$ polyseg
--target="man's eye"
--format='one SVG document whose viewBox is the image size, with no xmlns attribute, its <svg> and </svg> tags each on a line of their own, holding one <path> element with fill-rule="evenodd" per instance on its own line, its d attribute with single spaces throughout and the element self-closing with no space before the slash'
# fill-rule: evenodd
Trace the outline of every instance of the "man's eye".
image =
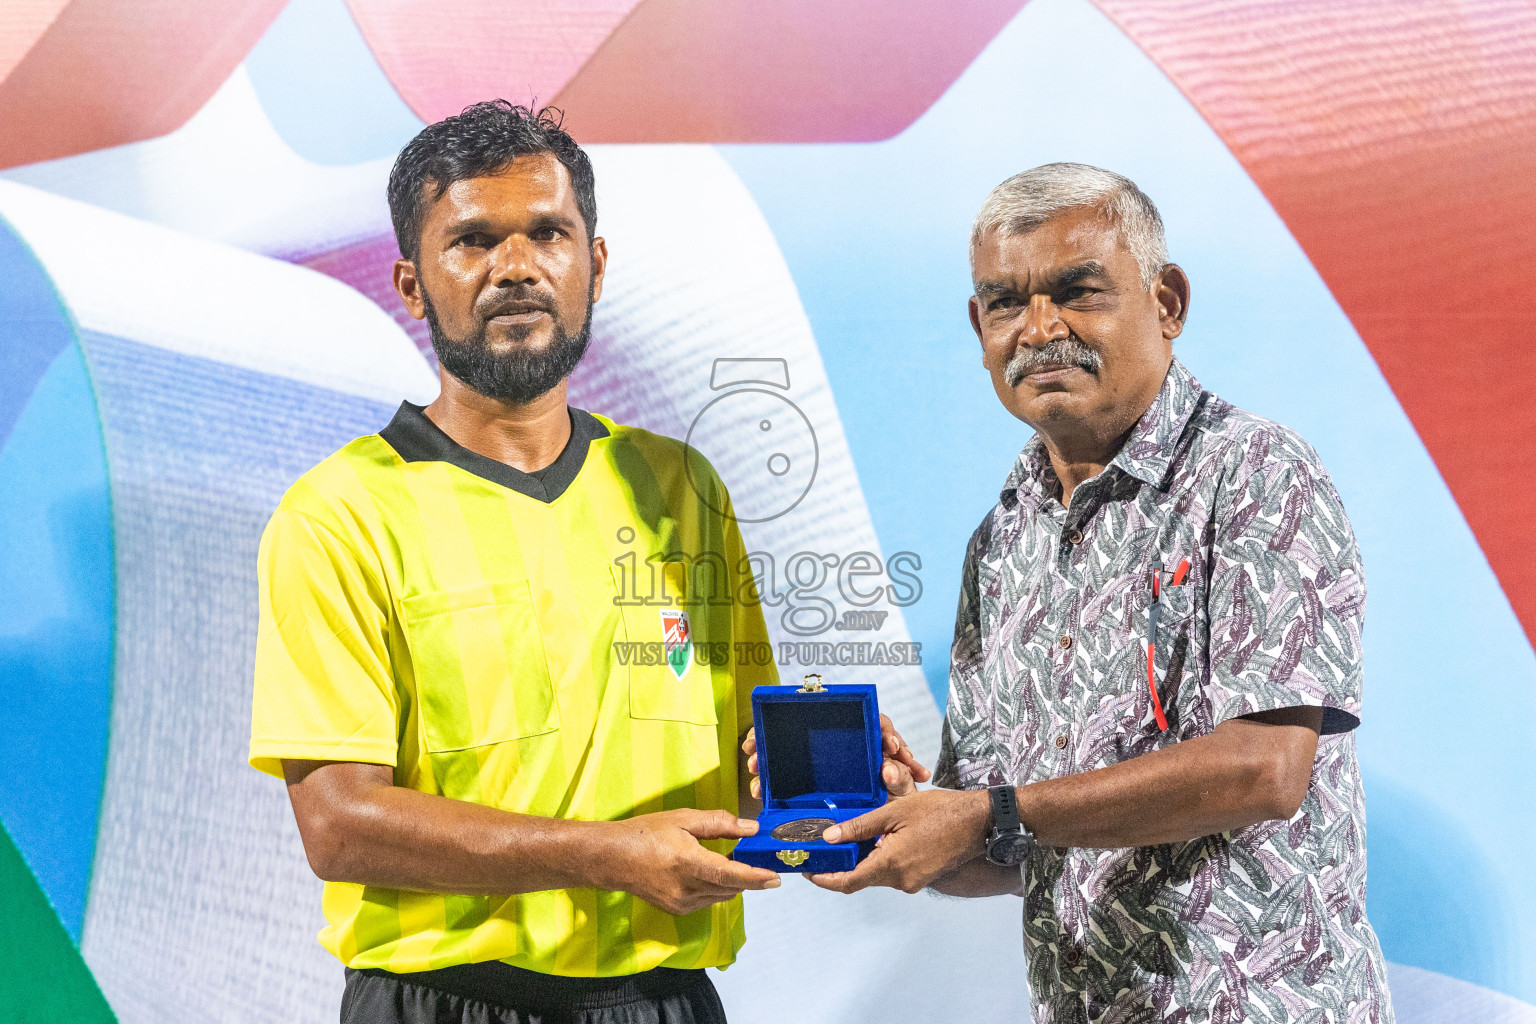
<svg viewBox="0 0 1536 1024">
<path fill-rule="evenodd" d="M 561 233 L 558 228 L 547 227 L 537 230 L 534 234 L 534 239 L 540 241 L 552 241 L 559 237 Z"/>
<path fill-rule="evenodd" d="M 454 245 L 464 247 L 483 248 L 487 247 L 488 237 L 481 233 L 471 233 L 460 237 L 455 241 Z"/>
<path fill-rule="evenodd" d="M 1015 305 L 1017 301 L 1014 297 L 1008 296 L 994 298 L 987 306 L 989 311 L 1009 308 Z"/>
<path fill-rule="evenodd" d="M 1090 294 L 1094 290 L 1084 286 L 1073 286 L 1064 290 L 1060 297 L 1060 301 L 1065 303 L 1080 299 Z"/>
</svg>

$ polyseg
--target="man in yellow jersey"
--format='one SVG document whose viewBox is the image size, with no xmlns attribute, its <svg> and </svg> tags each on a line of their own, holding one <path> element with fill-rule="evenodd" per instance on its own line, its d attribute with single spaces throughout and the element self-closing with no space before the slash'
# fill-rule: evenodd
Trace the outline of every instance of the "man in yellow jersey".
<svg viewBox="0 0 1536 1024">
<path fill-rule="evenodd" d="M 423 130 L 399 155 L 388 192 L 401 253 L 394 284 L 412 316 L 427 318 L 441 367 L 441 395 L 425 409 L 405 402 L 385 430 L 353 442 L 300 478 L 272 517 L 259 551 L 260 612 L 250 761 L 258 769 L 285 778 L 307 856 L 325 885 L 323 944 L 347 965 L 343 1022 L 581 1021 L 587 1024 L 723 1021 L 723 1010 L 703 968 L 731 964 L 744 939 L 740 892 L 779 886 L 778 875 L 729 861 L 730 841 L 756 832 L 740 762 L 753 685 L 775 682 L 775 670 L 720 655 L 768 639 L 727 494 L 714 471 L 681 443 L 566 406 L 567 376 L 583 354 L 606 263 L 589 160 L 553 118 L 502 102 L 478 104 Z"/>
</svg>

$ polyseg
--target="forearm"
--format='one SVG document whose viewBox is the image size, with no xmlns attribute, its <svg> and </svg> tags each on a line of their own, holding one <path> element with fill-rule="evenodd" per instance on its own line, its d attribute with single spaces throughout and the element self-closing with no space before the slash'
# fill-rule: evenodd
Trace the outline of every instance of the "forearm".
<svg viewBox="0 0 1536 1024">
<path fill-rule="evenodd" d="M 470 895 L 509 894 L 567 887 L 617 888 L 619 883 L 605 872 L 624 858 L 618 848 L 626 837 L 617 823 L 575 821 L 524 815 L 393 786 L 391 770 L 384 766 L 340 763 L 285 762 L 290 795 L 307 856 L 315 873 L 326 880 L 352 882 L 389 888 Z"/>
<path fill-rule="evenodd" d="M 1052 847 L 1127 848 L 1179 841 L 1240 828 L 1263 820 L 1292 817 L 1303 802 L 1310 780 L 1323 713 L 1320 707 L 1294 707 L 1222 722 L 1211 735 L 1185 741 L 1110 767 L 1017 788 L 1018 814 L 1039 845 Z M 1013 890 L 1000 875 L 976 864 L 991 815 L 987 790 L 954 791 L 933 789 L 903 797 L 858 818 L 829 828 L 824 838 L 834 843 L 882 837 L 879 848 L 851 871 L 810 876 L 814 884 L 844 893 L 879 884 L 912 893 L 929 886 L 954 895 L 981 895 Z"/>
<path fill-rule="evenodd" d="M 468 895 L 510 894 L 569 887 L 617 888 L 603 869 L 612 865 L 614 857 L 603 848 L 616 838 L 611 823 L 578 821 L 523 815 L 392 786 L 375 788 L 326 822 L 322 858 L 311 855 L 311 863 L 321 877 L 389 888 Z"/>
<path fill-rule="evenodd" d="M 1284 731 L 1244 719 L 1223 723 L 1216 732 L 1101 769 L 1021 787 L 1018 791 L 1020 815 L 1040 845 L 1062 847 L 1121 848 L 1184 841 L 1211 834 L 1234 830 L 1265 820 L 1290 817 L 1304 798 L 1317 734 L 1302 727 Z"/>
<path fill-rule="evenodd" d="M 993 864 L 981 856 L 967 862 L 954 871 L 935 880 L 928 888 L 943 895 L 962 898 L 975 898 L 999 895 L 1022 895 L 1022 882 L 1021 869 L 1017 867 L 1005 867 Z"/>
</svg>

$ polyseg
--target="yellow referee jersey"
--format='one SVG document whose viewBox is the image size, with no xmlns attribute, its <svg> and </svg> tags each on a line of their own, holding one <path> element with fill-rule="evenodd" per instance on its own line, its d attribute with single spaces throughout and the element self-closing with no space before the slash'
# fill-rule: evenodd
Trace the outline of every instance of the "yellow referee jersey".
<svg viewBox="0 0 1536 1024">
<path fill-rule="evenodd" d="M 407 402 L 383 432 L 353 442 L 308 472 L 287 493 L 264 533 L 259 555 L 260 608 L 250 754 L 252 766 L 281 778 L 281 759 L 342 760 L 391 765 L 396 785 L 527 814 L 583 820 L 611 820 L 678 807 L 737 810 L 737 744 L 751 720 L 749 690 L 776 681 L 774 667 L 735 657 L 741 643 L 762 650 L 767 634 L 725 489 L 706 461 L 674 440 L 572 409 L 572 439 L 554 465 L 530 475 L 466 450 Z M 334 882 L 325 884 L 323 945 L 349 966 L 407 972 L 496 959 L 527 969 L 565 976 L 620 976 L 659 967 L 692 968 L 729 965 L 744 940 L 740 897 L 678 918 L 625 893 L 575 888 L 496 897 L 427 894 Z M 726 853 L 728 840 L 704 844 Z"/>
</svg>

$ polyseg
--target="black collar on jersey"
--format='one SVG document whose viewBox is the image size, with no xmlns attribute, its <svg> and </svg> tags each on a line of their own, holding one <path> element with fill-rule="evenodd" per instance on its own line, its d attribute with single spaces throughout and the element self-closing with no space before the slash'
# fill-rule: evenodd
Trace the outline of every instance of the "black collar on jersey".
<svg viewBox="0 0 1536 1024">
<path fill-rule="evenodd" d="M 458 444 L 425 415 L 423 407 L 406 401 L 402 403 L 389 425 L 379 434 L 406 462 L 438 461 L 449 463 L 489 481 L 547 503 L 555 501 L 573 482 L 584 463 L 590 443 L 609 434 L 602 422 L 583 410 L 568 408 L 572 429 L 568 443 L 554 463 L 535 474 L 525 473 L 503 463 L 478 454 Z"/>
</svg>

